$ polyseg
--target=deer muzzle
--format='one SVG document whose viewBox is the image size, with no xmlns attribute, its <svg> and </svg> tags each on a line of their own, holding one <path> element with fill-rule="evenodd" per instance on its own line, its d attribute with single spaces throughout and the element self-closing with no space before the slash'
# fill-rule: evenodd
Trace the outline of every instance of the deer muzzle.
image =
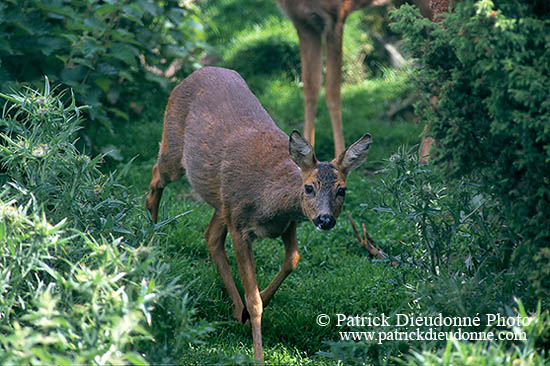
<svg viewBox="0 0 550 366">
<path fill-rule="evenodd" d="M 313 221 L 314 226 L 321 231 L 327 231 L 331 229 L 335 226 L 336 222 L 336 219 L 331 215 L 325 214 L 317 216 Z"/>
</svg>

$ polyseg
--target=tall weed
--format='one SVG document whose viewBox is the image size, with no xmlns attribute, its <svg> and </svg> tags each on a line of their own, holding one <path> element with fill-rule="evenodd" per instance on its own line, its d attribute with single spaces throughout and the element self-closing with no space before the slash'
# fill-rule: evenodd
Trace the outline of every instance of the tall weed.
<svg viewBox="0 0 550 366">
<path fill-rule="evenodd" d="M 383 218 L 407 225 L 410 233 L 404 253 L 410 263 L 424 268 L 433 276 L 457 271 L 471 275 L 489 263 L 497 267 L 506 260 L 506 246 L 508 236 L 512 235 L 504 224 L 499 212 L 500 208 L 497 201 L 482 192 L 475 179 L 463 179 L 454 181 L 447 179 L 437 166 L 420 164 L 415 148 L 408 150 L 402 147 L 389 160 L 383 172 L 380 195 L 370 205 Z"/>
<path fill-rule="evenodd" d="M 80 128 L 81 108 L 76 106 L 73 97 L 70 106 L 62 105 L 62 94 L 51 90 L 47 79 L 42 93 L 33 90 L 2 96 L 8 100 L 0 120 L 0 160 L 4 185 L 0 194 L 0 324 L 4 336 L 0 342 L 0 363 L 5 364 L 143 364 L 155 358 L 167 344 L 159 340 L 169 325 L 172 329 L 170 344 L 182 347 L 197 341 L 212 329 L 208 323 L 196 324 L 190 300 L 185 296 L 185 286 L 180 279 L 171 275 L 169 265 L 163 262 L 156 246 L 156 234 L 165 223 L 154 225 L 142 210 L 142 199 L 118 182 L 125 170 L 105 176 L 97 169 L 102 157 L 91 158 L 74 148 L 75 132 Z M 162 361 L 170 361 L 169 354 Z"/>
</svg>

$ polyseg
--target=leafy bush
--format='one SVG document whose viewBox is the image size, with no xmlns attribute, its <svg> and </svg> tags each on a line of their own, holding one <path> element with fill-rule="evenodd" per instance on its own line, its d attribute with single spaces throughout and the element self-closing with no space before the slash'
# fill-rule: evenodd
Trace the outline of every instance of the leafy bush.
<svg viewBox="0 0 550 366">
<path fill-rule="evenodd" d="M 449 181 L 438 166 L 419 164 L 418 155 L 415 148 L 408 151 L 403 147 L 387 161 L 379 193 L 370 204 L 379 215 L 398 225 L 408 225 L 410 235 L 402 240 L 406 248 L 400 247 L 402 261 L 422 267 L 433 276 L 458 271 L 462 273 L 474 274 L 484 268 L 490 267 L 498 269 L 506 262 L 505 239 L 510 235 L 499 216 L 499 206 L 486 195 L 482 193 L 479 185 L 464 179 Z"/>
<path fill-rule="evenodd" d="M 161 71 L 166 70 L 175 59 L 183 60 L 183 67 L 177 75 L 185 75 L 195 68 L 194 63 L 204 47 L 203 38 L 203 27 L 198 14 L 198 9 L 189 2 L 142 0 L 130 2 L 119 0 L 100 2 L 92 0 L 31 0 L 27 1 L 10 0 L 0 3 L 0 31 L 3 35 L 0 45 L 0 86 L 5 93 L 11 88 L 18 89 L 21 83 L 29 83 L 37 88 L 44 75 L 49 75 L 53 82 L 61 82 L 75 91 L 77 102 L 94 107 L 88 111 L 92 119 L 98 120 L 107 126 L 111 126 L 110 115 L 129 120 L 130 106 L 137 110 L 143 107 L 144 93 L 168 93 L 169 81 L 150 70 L 154 67 Z"/>
<path fill-rule="evenodd" d="M 506 223 L 519 237 L 512 243 L 518 247 L 514 250 L 514 268 L 533 269 L 533 256 L 546 251 L 550 239 L 550 131 L 547 126 L 550 115 L 550 50 L 547 46 L 550 29 L 550 13 L 533 1 L 521 2 L 510 0 L 494 1 L 488 0 L 456 2 L 455 9 L 438 24 L 421 18 L 419 12 L 410 6 L 404 6 L 394 14 L 394 27 L 406 36 L 408 47 L 420 65 L 416 77 L 416 85 L 423 93 L 416 112 L 429 124 L 429 132 L 438 142 L 436 161 L 443 165 L 447 174 L 457 177 L 477 176 L 481 183 L 482 191 L 497 199 Z M 550 288 L 541 276 L 545 271 L 531 272 L 532 285 L 542 299 L 550 299 Z"/>
<path fill-rule="evenodd" d="M 397 244 L 393 235 L 377 240 L 379 244 L 403 269 L 416 278 L 405 285 L 414 303 L 391 309 L 396 313 L 412 313 L 430 317 L 439 314 L 451 317 L 467 317 L 498 312 L 504 313 L 515 297 L 530 297 L 531 293 L 525 289 L 527 280 L 522 271 L 510 269 L 508 243 L 516 238 L 505 223 L 501 205 L 484 192 L 479 184 L 464 178 L 448 179 L 442 166 L 419 164 L 418 148 L 409 149 L 401 148 L 385 164 L 380 181 L 371 188 L 364 205 L 376 213 L 376 219 L 384 223 L 385 233 L 400 232 Z M 352 364 L 363 364 L 367 362 L 382 364 L 391 364 L 391 360 L 418 348 L 405 342 L 385 342 L 382 347 L 370 342 L 338 342 L 330 342 L 330 352 L 326 353 L 328 357 Z M 504 358 L 513 360 L 519 357 L 512 346 L 485 344 L 467 345 L 449 342 L 447 353 L 452 353 L 454 363 L 460 364 L 462 356 L 476 361 L 468 364 L 479 364 L 481 358 L 486 357 L 489 363 Z M 539 352 L 533 360 L 541 362 L 547 338 L 545 325 L 537 333 L 537 345 L 521 345 L 526 349 L 535 349 Z M 427 352 L 418 354 L 421 359 L 413 361 L 420 365 L 427 360 L 439 360 L 440 355 Z M 434 340 L 421 343 L 425 349 L 440 349 L 446 343 Z M 476 331 L 484 331 L 484 324 Z"/>
<path fill-rule="evenodd" d="M 510 243 L 517 240 L 517 236 L 506 223 L 506 217 L 502 215 L 503 207 L 483 190 L 481 184 L 467 178 L 449 179 L 443 166 L 419 164 L 419 156 L 416 148 L 408 150 L 401 148 L 386 164 L 379 188 L 369 199 L 367 205 L 377 212 L 379 219 L 385 221 L 389 231 L 409 229 L 402 234 L 398 245 L 381 238 L 380 243 L 402 263 L 422 270 L 415 285 L 409 288 L 413 297 L 421 300 L 417 305 L 420 310 L 428 314 L 441 313 L 450 316 L 473 316 L 505 309 L 512 302 L 514 297 L 531 299 L 532 295 L 523 269 L 511 267 Z"/>
<path fill-rule="evenodd" d="M 26 93 L 19 93 L 8 95 L 0 94 L 13 103 L 4 112 L 0 124 L 1 138 L 0 157 L 6 178 L 28 194 L 32 193 L 38 202 L 43 203 L 46 214 L 53 222 L 68 218 L 72 227 L 85 231 L 91 231 L 104 234 L 123 231 L 118 225 L 123 222 L 124 208 L 128 209 L 126 202 L 114 198 L 123 191 L 114 182 L 115 176 L 105 177 L 98 171 L 98 164 L 102 157 L 98 155 L 94 160 L 78 152 L 74 145 L 81 122 L 82 108 L 76 106 L 73 96 L 72 104 L 66 107 L 60 101 L 64 93 L 56 94 L 50 90 L 48 80 L 43 94 L 29 89 Z M 118 217 L 108 217 L 116 212 Z"/>
<path fill-rule="evenodd" d="M 238 71 L 249 83 L 257 78 L 259 85 L 267 77 L 286 75 L 295 80 L 300 74 L 300 53 L 297 35 L 289 22 L 276 17 L 271 17 L 260 26 L 239 33 L 225 50 L 224 55 L 224 66 Z"/>
<path fill-rule="evenodd" d="M 76 106 L 75 97 L 71 96 L 72 103 L 66 107 L 61 101 L 66 93 L 57 93 L 50 89 L 48 78 L 43 93 L 29 89 L 25 93 L 1 94 L 0 95 L 13 103 L 5 108 L 0 123 L 0 161 L 4 170 L 4 178 L 28 194 L 32 194 L 43 207 L 48 218 L 56 222 L 65 218 L 69 220 L 71 227 L 97 235 L 121 234 L 138 235 L 141 240 L 152 232 L 144 230 L 140 222 L 134 220 L 139 206 L 138 197 L 132 197 L 128 188 L 116 183 L 122 173 L 112 173 L 106 176 L 99 171 L 99 164 L 104 158 L 100 155 L 92 159 L 87 154 L 82 154 L 76 149 L 77 133 L 81 129 L 83 108 Z"/>
<path fill-rule="evenodd" d="M 91 159 L 74 148 L 75 132 L 81 127 L 80 110 L 72 97 L 70 106 L 64 106 L 62 93 L 51 91 L 47 79 L 44 92 L 32 91 L 2 96 L 11 102 L 4 107 L 0 125 L 0 162 L 5 183 L 0 194 L 0 325 L 4 336 L 0 341 L 0 363 L 5 364 L 121 364 L 142 364 L 163 354 L 163 362 L 170 362 L 170 354 L 164 351 L 166 343 L 157 341 L 169 335 L 169 344 L 181 347 L 198 342 L 203 335 L 211 330 L 209 323 L 196 323 L 189 298 L 185 296 L 185 287 L 170 272 L 170 266 L 161 260 L 161 253 L 155 248 L 157 234 L 165 222 L 155 226 L 144 213 L 142 198 L 119 183 L 124 171 L 105 176 L 97 169 L 101 157 Z"/>
<path fill-rule="evenodd" d="M 15 200 L 1 202 L 0 213 L 1 238 L 0 255 L 0 266 L 2 274 L 0 297 L 1 323 L 4 335 L 0 341 L 0 363 L 8 364 L 85 364 L 94 362 L 100 364 L 114 364 L 121 363 L 142 364 L 146 361 L 130 345 L 143 338 L 152 339 L 144 327 L 146 319 L 150 316 L 153 299 L 158 295 L 153 282 L 146 280 L 135 282 L 136 267 L 142 267 L 137 250 L 121 244 L 120 239 L 95 241 L 87 235 L 67 229 L 66 221 L 52 226 L 41 214 L 34 199 L 25 204 L 18 205 Z M 84 256 L 78 262 L 68 263 L 70 253 L 76 243 L 87 249 L 78 251 Z M 2 198 L 7 196 L 4 190 Z"/>
</svg>

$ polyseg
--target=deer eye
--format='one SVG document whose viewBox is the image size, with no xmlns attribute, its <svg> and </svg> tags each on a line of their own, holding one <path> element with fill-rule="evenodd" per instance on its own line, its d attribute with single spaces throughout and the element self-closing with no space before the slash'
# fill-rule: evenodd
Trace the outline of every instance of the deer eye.
<svg viewBox="0 0 550 366">
<path fill-rule="evenodd" d="M 345 197 L 346 189 L 347 188 L 339 187 L 336 194 L 338 196 Z"/>
<path fill-rule="evenodd" d="M 313 186 L 309 185 L 305 185 L 304 188 L 306 194 L 312 194 L 314 193 L 314 189 Z"/>
</svg>

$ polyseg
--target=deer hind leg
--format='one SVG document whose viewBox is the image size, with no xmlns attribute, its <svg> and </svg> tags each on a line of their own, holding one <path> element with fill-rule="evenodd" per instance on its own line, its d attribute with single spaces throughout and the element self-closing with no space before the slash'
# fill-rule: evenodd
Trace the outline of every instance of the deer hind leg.
<svg viewBox="0 0 550 366">
<path fill-rule="evenodd" d="M 325 87 L 327 108 L 328 108 L 332 124 L 335 152 L 335 157 L 338 157 L 345 149 L 345 145 L 343 135 L 341 107 L 341 92 L 342 70 L 342 40 L 344 23 L 342 21 L 336 23 L 331 31 L 327 32 L 326 39 L 326 80 Z"/>
<path fill-rule="evenodd" d="M 152 179 L 150 183 L 150 190 L 148 195 L 146 199 L 146 207 L 151 214 L 153 221 L 156 223 L 158 219 L 158 211 L 160 200 L 161 199 L 165 183 L 159 172 L 158 162 L 153 166 L 152 175 Z"/>
<path fill-rule="evenodd" d="M 306 27 L 297 28 L 300 44 L 302 76 L 304 96 L 304 108 L 305 112 L 304 133 L 305 138 L 314 146 L 315 140 L 315 131 L 314 124 L 318 98 L 321 82 L 321 67 L 322 41 L 321 34 L 313 29 Z"/>
<path fill-rule="evenodd" d="M 163 140 L 161 144 L 161 149 L 157 161 L 152 170 L 152 179 L 150 183 L 150 190 L 146 200 L 146 207 L 151 214 L 153 221 L 156 223 L 158 219 L 158 212 L 160 200 L 165 186 L 169 183 L 179 180 L 183 176 L 184 170 L 177 158 L 181 154 L 173 154 L 174 156 L 168 155 L 165 151 L 165 144 Z"/>
<path fill-rule="evenodd" d="M 263 361 L 263 351 L 261 331 L 261 320 L 263 309 L 262 301 L 258 287 L 256 278 L 254 260 L 252 249 L 252 241 L 244 237 L 237 229 L 230 227 L 230 231 L 233 242 L 239 271 L 242 283 L 245 291 L 246 307 L 246 313 L 249 314 L 253 340 L 254 356 L 258 361 Z M 243 317 L 245 312 L 243 309 Z"/>
<path fill-rule="evenodd" d="M 294 221 L 282 236 L 283 241 L 285 245 L 285 255 L 282 267 L 281 269 L 274 279 L 274 280 L 260 293 L 264 309 L 268 305 L 275 293 L 286 278 L 296 267 L 300 258 L 297 245 L 296 228 L 296 224 Z"/>
<path fill-rule="evenodd" d="M 227 227 L 218 212 L 214 212 L 209 225 L 205 232 L 205 237 L 209 251 L 216 266 L 219 274 L 224 284 L 229 296 L 233 303 L 234 307 L 233 317 L 240 321 L 241 319 L 244 307 L 243 302 L 232 277 L 224 244 L 227 233 Z"/>
</svg>

